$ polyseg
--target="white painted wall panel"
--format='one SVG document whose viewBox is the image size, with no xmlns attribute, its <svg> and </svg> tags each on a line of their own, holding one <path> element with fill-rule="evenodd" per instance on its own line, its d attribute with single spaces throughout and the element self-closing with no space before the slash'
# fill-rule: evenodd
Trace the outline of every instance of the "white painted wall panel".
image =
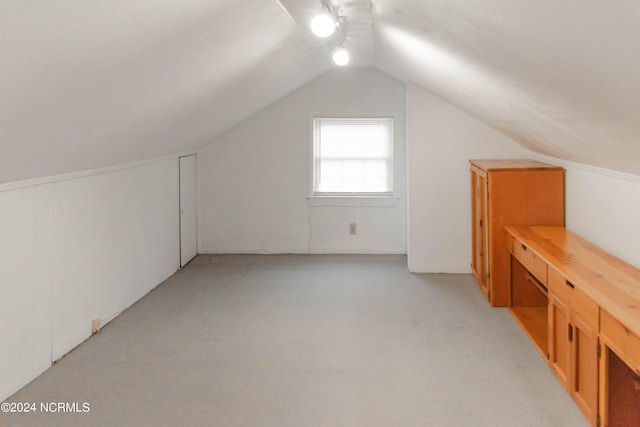
<svg viewBox="0 0 640 427">
<path fill-rule="evenodd" d="M 471 255 L 470 194 L 469 159 L 480 158 L 528 158 L 530 153 L 507 137 L 490 128 L 462 111 L 415 84 L 409 84 L 407 88 L 408 192 L 408 259 L 409 269 L 414 272 L 440 272 L 463 273 L 470 272 Z"/>
<path fill-rule="evenodd" d="M 540 155 L 533 155 L 537 159 L 562 166 L 566 171 L 565 187 L 566 191 L 566 227 L 574 232 L 618 257 L 640 268 L 640 176 L 625 174 L 605 169 L 588 166 Z"/>
<path fill-rule="evenodd" d="M 565 166 L 567 170 L 566 184 L 567 192 L 566 207 L 567 211 L 566 224 L 568 228 L 611 253 L 640 268 L 640 177 L 636 176 L 634 181 L 580 168 Z"/>
<path fill-rule="evenodd" d="M 640 268 L 640 177 L 578 164 L 528 152 L 504 136 L 496 132 L 417 85 L 409 84 L 407 90 L 409 195 L 408 200 L 408 257 L 410 270 L 417 272 L 470 272 L 470 206 L 468 158 L 534 158 L 566 168 L 565 192 L 566 220 L 567 228 L 631 264 Z"/>
<path fill-rule="evenodd" d="M 48 368 L 51 362 L 51 274 L 53 263 L 48 252 L 51 242 L 51 207 L 52 195 L 50 186 L 28 188 L 23 190 L 0 193 L 0 343 L 2 349 L 0 355 L 0 401 Z"/>
<path fill-rule="evenodd" d="M 178 175 L 177 160 L 169 160 L 162 163 L 74 180 L 56 183 L 54 217 L 56 226 L 54 240 L 65 249 L 59 252 L 55 280 L 53 331 L 53 359 L 57 359 L 90 335 L 92 320 L 98 318 L 104 323 L 129 306 L 177 269 L 178 257 L 178 233 L 177 229 L 178 201 Z"/>
<path fill-rule="evenodd" d="M 135 301 L 146 294 L 178 269 L 179 261 L 179 251 L 178 190 L 178 183 L 175 177 L 178 175 L 178 160 L 170 159 L 162 163 L 153 164 L 141 174 L 137 175 L 138 185 L 135 196 L 143 198 L 144 203 L 134 204 L 133 225 L 135 236 L 135 243 L 130 260 L 133 264 L 131 272 L 135 285 L 129 288 L 125 288 L 127 301 Z"/>
<path fill-rule="evenodd" d="M 403 84 L 374 69 L 364 68 L 334 69 L 253 116 L 231 131 L 217 138 L 198 153 L 199 192 L 198 237 L 200 253 L 283 253 L 327 252 L 343 253 L 364 252 L 404 253 L 406 249 L 405 238 L 405 88 Z M 344 222 L 351 221 L 355 211 L 342 206 L 328 207 L 308 206 L 311 139 L 311 114 L 316 113 L 354 113 L 372 111 L 396 113 L 395 153 L 396 167 L 395 181 L 400 201 L 396 207 L 365 207 L 357 210 L 357 217 L 362 224 L 356 237 L 350 235 Z"/>
<path fill-rule="evenodd" d="M 91 320 L 98 318 L 105 324 L 177 270 L 179 260 L 178 225 L 178 158 L 170 158 L 143 165 L 33 186 L 0 192 L 0 341 L 2 345 L 0 356 L 0 402 L 49 367 L 52 360 L 56 360 L 91 335 Z"/>
<path fill-rule="evenodd" d="M 314 207 L 311 211 L 311 222 L 312 226 L 311 235 L 311 253 L 405 253 L 404 241 L 398 237 L 405 235 L 404 222 L 396 220 L 398 207 Z M 353 235 L 349 234 L 349 227 L 350 223 L 357 223 L 357 233 Z M 376 215 L 371 215 L 370 209 L 375 209 Z"/>
</svg>

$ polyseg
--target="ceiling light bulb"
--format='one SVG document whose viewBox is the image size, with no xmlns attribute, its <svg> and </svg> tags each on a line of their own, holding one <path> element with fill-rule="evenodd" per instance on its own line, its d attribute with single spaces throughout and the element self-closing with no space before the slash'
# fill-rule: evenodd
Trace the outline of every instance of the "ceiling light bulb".
<svg viewBox="0 0 640 427">
<path fill-rule="evenodd" d="M 350 59 L 349 52 L 344 48 L 338 48 L 333 54 L 333 61 L 338 65 L 343 66 L 348 64 Z"/>
<path fill-rule="evenodd" d="M 334 17 L 330 14 L 326 12 L 322 12 L 314 17 L 311 22 L 311 28 L 313 32 L 316 36 L 324 38 L 329 36 L 335 32 L 336 28 L 336 21 Z"/>
</svg>

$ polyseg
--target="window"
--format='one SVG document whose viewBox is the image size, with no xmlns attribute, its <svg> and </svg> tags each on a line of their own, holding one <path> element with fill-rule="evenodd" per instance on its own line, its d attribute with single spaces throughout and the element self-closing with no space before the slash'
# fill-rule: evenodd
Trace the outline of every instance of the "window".
<svg viewBox="0 0 640 427">
<path fill-rule="evenodd" d="M 313 196 L 375 195 L 386 196 L 393 194 L 393 117 L 334 118 L 317 117 L 313 121 Z"/>
</svg>

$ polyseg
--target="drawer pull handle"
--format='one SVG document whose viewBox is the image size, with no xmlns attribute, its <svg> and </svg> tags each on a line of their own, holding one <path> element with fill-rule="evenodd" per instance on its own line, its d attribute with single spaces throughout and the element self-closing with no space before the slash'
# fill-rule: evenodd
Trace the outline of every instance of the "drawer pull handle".
<svg viewBox="0 0 640 427">
<path fill-rule="evenodd" d="M 568 281 L 566 281 L 566 285 L 570 287 L 572 289 L 574 289 L 574 285 Z"/>
<path fill-rule="evenodd" d="M 521 244 L 521 246 L 522 250 L 526 251 L 527 249 L 527 247 L 523 244 Z"/>
</svg>

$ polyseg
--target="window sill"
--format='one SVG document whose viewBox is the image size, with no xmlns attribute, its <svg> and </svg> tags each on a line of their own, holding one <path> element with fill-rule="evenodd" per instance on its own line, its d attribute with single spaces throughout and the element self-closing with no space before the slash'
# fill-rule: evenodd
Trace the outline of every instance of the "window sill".
<svg viewBox="0 0 640 427">
<path fill-rule="evenodd" d="M 393 196 L 311 196 L 307 198 L 309 206 L 328 207 L 332 206 L 337 207 L 351 207 L 349 206 L 358 207 L 397 207 L 401 198 Z"/>
</svg>

